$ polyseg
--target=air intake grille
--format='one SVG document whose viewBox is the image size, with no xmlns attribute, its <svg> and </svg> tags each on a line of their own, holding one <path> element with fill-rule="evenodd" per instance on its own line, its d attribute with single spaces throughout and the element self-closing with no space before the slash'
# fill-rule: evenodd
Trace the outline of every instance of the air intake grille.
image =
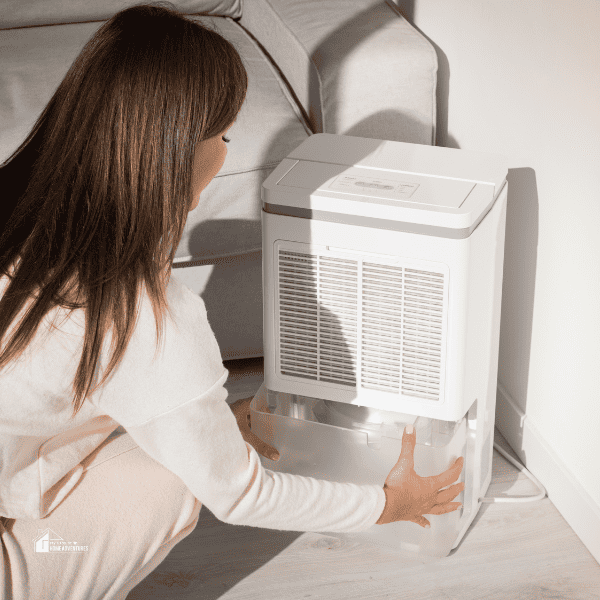
<svg viewBox="0 0 600 600">
<path fill-rule="evenodd" d="M 368 259 L 300 252 L 279 247 L 277 254 L 277 297 L 279 336 L 277 349 L 281 375 L 353 387 L 357 386 L 432 400 L 440 400 L 444 321 L 445 276 L 443 272 L 435 272 L 406 265 L 378 263 Z"/>
</svg>

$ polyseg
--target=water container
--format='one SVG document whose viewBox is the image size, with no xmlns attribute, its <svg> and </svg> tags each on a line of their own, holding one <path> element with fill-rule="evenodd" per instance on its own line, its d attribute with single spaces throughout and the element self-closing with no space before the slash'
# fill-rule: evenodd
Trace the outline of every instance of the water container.
<svg viewBox="0 0 600 600">
<path fill-rule="evenodd" d="M 277 462 L 260 456 L 263 466 L 270 470 L 344 483 L 383 485 L 387 476 L 398 460 L 401 452 L 403 429 L 408 423 L 412 423 L 416 431 L 416 443 L 414 455 L 416 473 L 422 477 L 440 474 L 448 469 L 459 456 L 464 456 L 464 467 L 457 482 L 464 481 L 473 462 L 469 455 L 473 446 L 467 443 L 467 416 L 455 422 L 369 409 L 362 407 L 268 390 L 263 384 L 252 401 L 250 409 L 252 430 L 259 438 L 276 448 L 281 455 Z M 461 509 L 441 515 L 426 514 L 425 518 L 431 523 L 431 529 L 426 529 L 415 523 L 405 521 L 373 526 L 367 531 L 355 533 L 321 532 L 336 538 L 370 543 L 393 548 L 404 554 L 437 557 L 447 556 L 454 545 L 463 525 Z M 465 492 L 461 492 L 453 501 L 462 502 Z M 473 479 L 468 476 L 467 484 Z"/>
</svg>

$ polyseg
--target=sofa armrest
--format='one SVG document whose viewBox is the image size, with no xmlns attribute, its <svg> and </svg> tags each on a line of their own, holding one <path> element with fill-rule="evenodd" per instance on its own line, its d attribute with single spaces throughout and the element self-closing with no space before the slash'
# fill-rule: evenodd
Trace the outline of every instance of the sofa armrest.
<svg viewBox="0 0 600 600">
<path fill-rule="evenodd" d="M 238 22 L 258 43 L 281 73 L 304 112 L 313 133 L 332 133 L 429 145 L 434 145 L 436 138 L 436 107 L 437 55 L 431 43 L 403 17 L 392 0 L 302 0 L 253 0 L 244 4 L 242 17 Z"/>
</svg>

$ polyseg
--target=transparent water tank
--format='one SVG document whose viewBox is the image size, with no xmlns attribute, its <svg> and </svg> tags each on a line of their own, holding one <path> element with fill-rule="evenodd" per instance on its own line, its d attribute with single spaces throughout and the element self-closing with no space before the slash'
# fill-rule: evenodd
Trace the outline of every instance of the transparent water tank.
<svg viewBox="0 0 600 600">
<path fill-rule="evenodd" d="M 467 444 L 467 416 L 455 423 L 412 415 L 378 410 L 359 406 L 268 390 L 263 384 L 251 403 L 252 431 L 261 439 L 278 449 L 281 457 L 276 462 L 260 456 L 263 466 L 269 470 L 345 483 L 383 485 L 387 476 L 400 457 L 404 427 L 411 422 L 416 429 L 416 444 L 414 454 L 416 473 L 422 477 L 436 475 L 448 469 L 459 456 L 464 456 L 464 464 L 459 481 L 466 481 L 466 489 L 452 501 L 462 502 L 472 477 L 467 477 L 473 461 L 469 454 L 472 450 L 473 444 Z M 384 545 L 414 555 L 445 556 L 450 552 L 459 533 L 459 525 L 463 509 L 442 515 L 425 515 L 431 524 L 430 530 L 406 521 L 372 526 L 368 531 L 355 533 L 322 532 L 337 538 Z"/>
</svg>

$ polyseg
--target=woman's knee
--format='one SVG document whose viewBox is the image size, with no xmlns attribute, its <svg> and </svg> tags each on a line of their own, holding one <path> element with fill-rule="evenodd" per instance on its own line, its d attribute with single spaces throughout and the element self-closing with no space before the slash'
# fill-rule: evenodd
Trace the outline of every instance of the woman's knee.
<svg viewBox="0 0 600 600">
<path fill-rule="evenodd" d="M 62 590 L 58 597 L 103 597 L 109 586 L 121 586 L 149 564 L 193 530 L 193 524 L 197 520 L 201 506 L 179 477 L 152 459 L 137 446 L 109 458 L 107 454 L 91 468 L 84 471 L 78 483 L 65 498 L 46 518 L 36 521 L 14 520 L 5 533 L 15 545 L 10 560 L 12 577 L 20 576 L 24 584 L 17 586 L 24 596 L 16 594 L 15 598 L 46 598 L 42 590 L 53 589 Z M 55 553 L 51 556 L 42 556 L 34 551 L 31 541 L 41 529 L 51 529 L 53 535 L 86 546 L 86 552 Z"/>
<path fill-rule="evenodd" d="M 115 458 L 116 462 L 111 468 L 117 486 L 120 490 L 118 500 L 125 519 L 136 521 L 138 527 L 147 528 L 156 531 L 163 530 L 166 540 L 173 538 L 192 521 L 198 517 L 201 505 L 181 479 L 165 467 L 150 457 L 139 447 Z"/>
</svg>

